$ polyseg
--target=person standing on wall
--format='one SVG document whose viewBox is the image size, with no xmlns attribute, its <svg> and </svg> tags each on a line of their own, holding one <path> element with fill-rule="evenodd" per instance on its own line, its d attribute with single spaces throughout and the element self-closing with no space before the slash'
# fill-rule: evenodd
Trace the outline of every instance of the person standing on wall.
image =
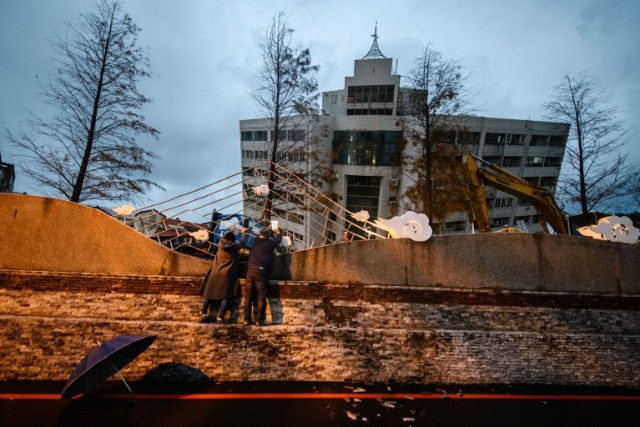
<svg viewBox="0 0 640 427">
<path fill-rule="evenodd" d="M 244 319 L 245 325 L 249 325 L 253 324 L 252 315 L 252 309 L 256 301 L 256 306 L 254 316 L 256 325 L 261 326 L 265 325 L 267 288 L 269 281 L 276 248 L 282 242 L 282 235 L 276 224 L 271 230 L 271 224 L 262 227 L 258 236 L 255 240 L 249 257 L 247 274 L 242 291 L 243 295 L 243 301 Z"/>
<path fill-rule="evenodd" d="M 236 237 L 233 231 L 229 231 L 220 239 L 218 250 L 210 268 L 200 288 L 200 293 L 203 297 L 202 313 L 201 322 L 206 323 L 217 319 L 220 323 L 224 323 L 226 314 L 228 307 L 228 301 L 234 297 L 240 295 L 240 290 L 238 270 L 238 261 L 241 248 L 246 247 L 245 241 L 244 229 L 241 229 L 243 238 L 240 242 L 236 241 Z M 207 314 L 209 310 L 216 302 L 220 302 L 220 307 L 217 315 L 212 318 Z"/>
</svg>

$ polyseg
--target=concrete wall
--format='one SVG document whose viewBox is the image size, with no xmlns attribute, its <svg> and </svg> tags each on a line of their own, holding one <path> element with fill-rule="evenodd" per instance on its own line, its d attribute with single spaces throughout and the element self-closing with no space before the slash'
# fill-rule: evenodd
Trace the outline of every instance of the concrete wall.
<svg viewBox="0 0 640 427">
<path fill-rule="evenodd" d="M 161 363 L 174 362 L 188 365 L 217 380 L 232 380 L 396 382 L 431 384 L 533 384 L 640 387 L 640 296 L 629 296 L 411 287 L 282 282 L 271 286 L 267 319 L 276 323 L 261 328 L 227 324 L 198 324 L 200 300 L 196 293 L 200 278 L 156 276 L 142 277 L 0 270 L 0 380 L 66 380 L 77 363 L 98 342 L 123 334 L 153 334 L 159 336 L 152 346 L 122 371 L 127 380 L 139 379 Z"/>
<path fill-rule="evenodd" d="M 283 260 L 278 274 L 282 277 L 287 275 L 296 280 L 325 281 L 331 283 L 359 283 L 427 287 L 508 289 L 562 292 L 584 292 L 626 294 L 640 294 L 640 245 L 620 244 L 573 236 L 515 233 L 487 233 L 471 235 L 436 236 L 425 242 L 416 242 L 406 239 L 357 241 L 293 253 L 287 261 Z"/>
<path fill-rule="evenodd" d="M 0 268 L 22 270 L 124 274 L 187 276 L 207 273 L 208 262 L 173 252 L 100 211 L 83 205 L 57 199 L 16 194 L 0 193 Z"/>
<path fill-rule="evenodd" d="M 423 243 L 404 239 L 356 241 L 293 253 L 279 258 L 274 278 L 324 282 L 337 284 L 350 283 L 399 286 L 525 290 L 559 292 L 580 292 L 622 294 L 640 294 L 640 245 L 619 244 L 572 236 L 514 233 L 486 233 L 473 235 L 437 236 Z M 96 209 L 56 199 L 10 194 L 0 194 L 0 269 L 17 270 L 132 275 L 204 276 L 208 267 L 205 261 L 173 252 Z"/>
</svg>

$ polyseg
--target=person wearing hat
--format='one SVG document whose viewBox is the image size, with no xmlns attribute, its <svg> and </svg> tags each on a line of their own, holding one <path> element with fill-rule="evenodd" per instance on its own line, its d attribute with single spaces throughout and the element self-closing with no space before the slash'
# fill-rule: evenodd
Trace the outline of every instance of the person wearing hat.
<svg viewBox="0 0 640 427">
<path fill-rule="evenodd" d="M 266 312 L 266 304 L 267 288 L 270 277 L 273 262 L 275 254 L 275 250 L 282 240 L 282 235 L 277 226 L 272 229 L 270 222 L 268 226 L 263 226 L 253 244 L 248 262 L 248 270 L 242 291 L 243 295 L 244 325 L 253 325 L 252 314 L 252 310 L 256 301 L 255 313 L 253 313 L 256 325 L 263 326 L 265 322 Z"/>
<path fill-rule="evenodd" d="M 204 323 L 211 321 L 215 322 L 216 317 L 219 322 L 224 323 L 226 314 L 228 307 L 228 300 L 232 298 L 240 295 L 240 288 L 238 270 L 238 261 L 241 247 L 246 247 L 244 231 L 242 228 L 243 238 L 238 242 L 233 231 L 229 231 L 220 239 L 218 250 L 210 268 L 201 285 L 200 289 L 200 293 L 203 297 L 201 322 Z M 211 319 L 208 313 L 209 309 L 213 304 L 220 302 L 220 308 L 216 316 Z"/>
</svg>

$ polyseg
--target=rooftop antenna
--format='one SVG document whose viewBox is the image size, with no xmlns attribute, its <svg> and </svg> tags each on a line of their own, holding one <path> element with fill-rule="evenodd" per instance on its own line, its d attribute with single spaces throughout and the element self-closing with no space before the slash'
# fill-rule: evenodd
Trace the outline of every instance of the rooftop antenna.
<svg viewBox="0 0 640 427">
<path fill-rule="evenodd" d="M 370 36 L 373 37 L 373 43 L 369 51 L 362 59 L 375 58 L 386 58 L 381 52 L 378 46 L 377 39 L 378 39 L 377 32 L 377 23 L 376 21 L 374 34 Z"/>
</svg>

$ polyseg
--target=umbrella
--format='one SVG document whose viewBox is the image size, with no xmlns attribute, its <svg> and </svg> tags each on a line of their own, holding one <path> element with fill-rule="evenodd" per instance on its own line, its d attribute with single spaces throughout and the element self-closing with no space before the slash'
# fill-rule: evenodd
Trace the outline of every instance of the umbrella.
<svg viewBox="0 0 640 427">
<path fill-rule="evenodd" d="M 127 383 L 118 371 L 131 362 L 154 342 L 157 336 L 139 335 L 122 335 L 100 344 L 91 350 L 79 363 L 71 374 L 61 393 L 61 398 L 70 398 L 78 394 L 86 392 L 113 375 L 117 373 L 135 400 L 135 396 Z"/>
</svg>

